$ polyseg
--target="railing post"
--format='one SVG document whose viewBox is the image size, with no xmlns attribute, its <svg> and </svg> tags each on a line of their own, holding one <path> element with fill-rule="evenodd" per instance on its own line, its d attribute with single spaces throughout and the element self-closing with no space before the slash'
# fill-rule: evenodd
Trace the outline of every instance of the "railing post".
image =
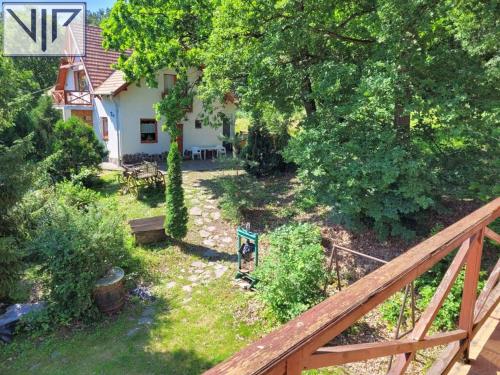
<svg viewBox="0 0 500 375">
<path fill-rule="evenodd" d="M 303 351 L 298 351 L 298 352 L 289 357 L 286 362 L 286 375 L 301 375 L 303 367 L 302 352 Z"/>
<path fill-rule="evenodd" d="M 459 323 L 459 328 L 467 331 L 467 337 L 465 340 L 465 349 L 463 352 L 463 357 L 465 362 L 469 362 L 469 350 L 473 327 L 474 311 L 477 295 L 477 290 L 479 278 L 484 236 L 484 228 L 482 228 L 476 235 L 471 238 L 471 244 L 466 261 L 466 267 L 460 314 Z"/>
</svg>

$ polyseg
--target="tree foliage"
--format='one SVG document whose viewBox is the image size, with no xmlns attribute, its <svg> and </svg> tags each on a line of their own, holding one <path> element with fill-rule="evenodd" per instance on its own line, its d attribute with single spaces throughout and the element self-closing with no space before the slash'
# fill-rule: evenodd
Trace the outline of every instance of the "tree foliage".
<svg viewBox="0 0 500 375">
<path fill-rule="evenodd" d="M 318 201 L 333 206 L 338 217 L 349 223 L 374 225 L 380 235 L 412 236 L 416 220 L 421 213 L 437 205 L 444 196 L 489 198 L 499 192 L 495 180 L 498 170 L 498 105 L 493 101 L 498 95 L 498 32 L 493 19 L 495 5 L 465 3 L 456 7 L 454 2 L 413 1 L 403 2 L 388 0 L 354 2 L 289 0 L 285 1 L 221 1 L 214 14 L 213 28 L 207 49 L 203 92 L 209 94 L 234 90 L 243 106 L 255 107 L 264 103 L 291 117 L 300 111 L 304 115 L 297 132 L 286 153 L 288 160 L 296 162 L 305 189 Z"/>
<path fill-rule="evenodd" d="M 181 240 L 186 236 L 187 232 L 188 212 L 184 200 L 184 193 L 182 185 L 181 159 L 178 147 L 177 142 L 171 142 L 167 161 L 166 202 L 166 207 L 165 230 L 168 235 L 175 239 Z"/>
<path fill-rule="evenodd" d="M 23 109 L 29 106 L 30 98 L 26 93 L 30 88 L 29 81 L 32 73 L 17 70 L 9 59 L 0 56 L 0 84 L 2 88 L 0 92 L 0 187 L 1 191 L 0 198 L 0 235 L 12 232 L 13 226 L 8 220 L 8 213 L 30 187 L 33 175 L 33 167 L 28 159 L 32 146 L 30 137 L 26 135 L 19 137 L 16 129 L 23 118 Z"/>
<path fill-rule="evenodd" d="M 21 257 L 18 247 L 15 241 L 12 237 L 0 237 L 0 301 L 3 301 L 9 297 L 17 282 L 22 268 Z"/>
<path fill-rule="evenodd" d="M 295 162 L 305 188 L 318 202 L 331 205 L 339 218 L 348 223 L 374 225 L 380 235 L 413 236 L 417 218 L 440 203 L 444 197 L 488 199 L 498 194 L 499 114 L 497 101 L 500 74 L 498 52 L 499 34 L 497 22 L 498 4 L 485 2 L 423 1 L 368 0 L 356 1 L 318 0 L 253 1 L 233 0 L 164 1 L 141 3 L 120 0 L 104 25 L 107 46 L 121 50 L 133 49 L 132 55 L 123 57 L 117 65 L 135 80 L 143 77 L 154 86 L 158 69 L 168 66 L 177 69 L 186 87 L 186 68 L 204 66 L 197 92 L 209 106 L 229 92 L 235 93 L 242 108 L 249 112 L 270 108 L 288 119 L 297 119 L 294 138 L 286 152 L 288 160 Z M 179 96 L 157 105 L 158 114 L 167 118 L 167 126 L 175 133 L 176 120 L 182 114 Z"/>
<path fill-rule="evenodd" d="M 97 138 L 92 128 L 80 119 L 75 117 L 72 117 L 66 121 L 61 120 L 57 122 L 54 128 L 54 142 L 52 148 L 54 155 L 52 173 L 56 178 L 61 179 L 68 178 L 72 175 L 78 174 L 83 168 L 96 167 L 101 163 L 103 159 L 107 154 L 103 146 Z"/>
</svg>

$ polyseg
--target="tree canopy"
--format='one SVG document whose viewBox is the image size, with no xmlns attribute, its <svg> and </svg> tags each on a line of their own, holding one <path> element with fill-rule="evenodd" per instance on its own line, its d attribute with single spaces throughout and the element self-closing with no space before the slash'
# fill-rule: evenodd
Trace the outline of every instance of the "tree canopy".
<svg viewBox="0 0 500 375">
<path fill-rule="evenodd" d="M 156 83 L 155 71 L 168 66 L 177 69 L 182 79 L 188 67 L 204 67 L 196 91 L 208 106 L 229 92 L 236 93 L 241 107 L 253 114 L 271 108 L 282 117 L 298 119 L 298 130 L 285 150 L 286 157 L 297 164 L 299 176 L 306 190 L 317 202 L 330 205 L 338 219 L 355 226 L 373 225 L 380 235 L 413 236 L 421 215 L 447 198 L 474 198 L 487 199 L 497 193 L 499 119 L 498 92 L 500 74 L 499 65 L 499 29 L 497 24 L 498 4 L 484 2 L 416 1 L 375 0 L 353 1 L 323 0 L 260 0 L 256 1 L 222 0 L 131 2 L 119 0 L 105 24 L 106 46 L 123 51 L 133 49 L 131 57 L 124 55 L 118 65 L 132 79 L 144 78 L 152 85 Z M 183 96 L 166 98 L 156 109 L 167 118 Z M 166 123 L 175 124 L 172 117 Z"/>
</svg>

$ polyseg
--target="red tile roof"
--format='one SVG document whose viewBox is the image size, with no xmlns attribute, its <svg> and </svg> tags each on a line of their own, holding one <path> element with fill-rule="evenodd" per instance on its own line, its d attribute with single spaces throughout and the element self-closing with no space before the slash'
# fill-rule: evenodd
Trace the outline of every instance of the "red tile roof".
<svg viewBox="0 0 500 375">
<path fill-rule="evenodd" d="M 95 26 L 87 25 L 86 30 L 86 47 L 85 56 L 83 60 L 89 76 L 92 86 L 94 90 L 102 84 L 114 71 L 111 67 L 118 59 L 121 53 L 112 51 L 106 51 L 102 46 L 102 40 L 101 29 Z"/>
</svg>

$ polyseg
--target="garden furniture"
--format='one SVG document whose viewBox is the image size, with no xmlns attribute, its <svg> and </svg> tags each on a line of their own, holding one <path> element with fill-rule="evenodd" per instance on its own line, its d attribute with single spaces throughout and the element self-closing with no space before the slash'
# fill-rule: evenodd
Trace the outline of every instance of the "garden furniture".
<svg viewBox="0 0 500 375">
<path fill-rule="evenodd" d="M 119 180 L 122 184 L 122 194 L 131 191 L 137 194 L 140 186 L 165 185 L 164 174 L 160 171 L 156 162 L 148 162 L 146 161 L 138 164 L 123 164 L 124 172 L 119 176 Z"/>
<path fill-rule="evenodd" d="M 192 147 L 191 150 L 191 156 L 192 160 L 195 160 L 196 157 L 199 157 L 200 160 L 202 160 L 202 150 L 198 147 Z"/>
<path fill-rule="evenodd" d="M 217 149 L 217 157 L 220 157 L 222 155 L 226 156 L 227 152 L 226 148 L 223 146 L 218 146 Z"/>
<path fill-rule="evenodd" d="M 141 244 L 145 244 L 154 243 L 162 241 L 166 239 L 165 229 L 164 228 L 165 216 L 158 216 L 154 217 L 146 218 L 130 220 L 129 224 L 131 228 L 131 231 L 135 238 L 137 243 Z"/>
</svg>

